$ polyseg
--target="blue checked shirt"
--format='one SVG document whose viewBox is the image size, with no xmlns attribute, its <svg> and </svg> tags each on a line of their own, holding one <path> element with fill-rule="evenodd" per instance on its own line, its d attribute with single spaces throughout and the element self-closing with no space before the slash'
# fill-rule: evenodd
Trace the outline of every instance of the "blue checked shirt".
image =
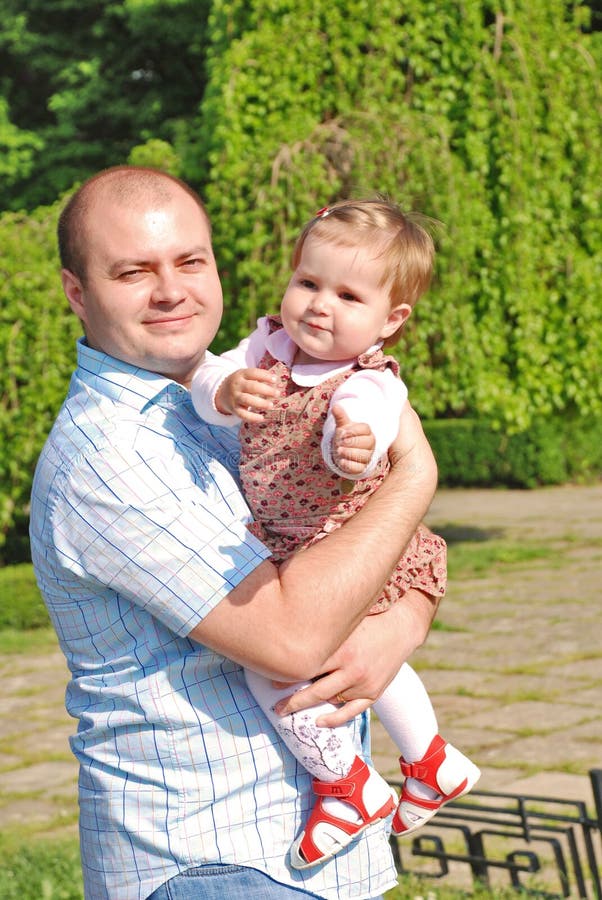
<svg viewBox="0 0 602 900">
<path fill-rule="evenodd" d="M 86 899 L 141 900 L 174 875 L 205 863 L 232 863 L 258 868 L 276 880 L 332 899 L 373 897 L 397 882 L 384 826 L 378 823 L 335 859 L 302 873 L 287 865 L 288 848 L 313 805 L 310 778 L 285 748 L 246 689 L 241 667 L 185 635 L 269 553 L 244 527 L 250 516 L 236 481 L 237 445 L 231 431 L 209 426 L 194 414 L 188 391 L 164 377 L 132 367 L 78 343 L 78 364 L 67 397 L 41 455 L 34 480 L 31 511 L 32 555 L 37 578 L 72 675 L 66 691 L 67 710 L 79 723 L 70 745 L 79 762 L 80 831 Z M 360 747 L 360 725 L 355 723 L 356 741 Z"/>
</svg>

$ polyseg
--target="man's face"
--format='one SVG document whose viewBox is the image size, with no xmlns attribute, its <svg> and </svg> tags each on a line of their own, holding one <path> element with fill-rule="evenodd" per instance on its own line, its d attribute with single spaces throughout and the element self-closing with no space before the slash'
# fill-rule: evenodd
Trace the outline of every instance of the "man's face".
<svg viewBox="0 0 602 900">
<path fill-rule="evenodd" d="M 74 311 L 85 325 L 86 337 L 90 346 L 131 364 L 169 377 L 187 387 L 217 331 L 223 310 L 221 286 L 212 250 L 209 226 L 202 211 L 190 196 L 176 186 L 169 197 L 135 201 L 132 205 L 110 202 L 102 194 L 95 198 L 85 220 L 86 272 L 84 281 L 65 269 L 62 274 L 64 289 Z"/>
</svg>

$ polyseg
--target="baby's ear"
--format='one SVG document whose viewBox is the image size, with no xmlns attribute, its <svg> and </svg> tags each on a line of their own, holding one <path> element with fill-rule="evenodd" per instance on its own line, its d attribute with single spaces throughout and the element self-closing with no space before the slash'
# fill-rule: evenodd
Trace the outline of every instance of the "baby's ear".
<svg viewBox="0 0 602 900">
<path fill-rule="evenodd" d="M 389 337 L 402 327 L 412 313 L 412 307 L 408 304 L 403 303 L 393 308 L 389 313 L 380 335 L 381 340 Z"/>
</svg>

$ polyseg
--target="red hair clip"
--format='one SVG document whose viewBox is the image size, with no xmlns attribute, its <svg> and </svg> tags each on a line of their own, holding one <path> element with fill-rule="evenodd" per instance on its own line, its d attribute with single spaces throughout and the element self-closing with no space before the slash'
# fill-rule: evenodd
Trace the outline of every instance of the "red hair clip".
<svg viewBox="0 0 602 900">
<path fill-rule="evenodd" d="M 330 212 L 330 210 L 328 206 L 326 206 L 322 208 L 315 214 L 315 218 L 322 218 L 327 216 Z"/>
</svg>

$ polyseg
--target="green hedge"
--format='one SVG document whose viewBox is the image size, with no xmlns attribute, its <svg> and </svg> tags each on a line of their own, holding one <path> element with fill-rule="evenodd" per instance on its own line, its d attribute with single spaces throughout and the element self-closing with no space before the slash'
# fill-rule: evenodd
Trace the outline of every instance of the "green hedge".
<svg viewBox="0 0 602 900">
<path fill-rule="evenodd" d="M 440 221 L 435 282 L 412 316 L 397 352 L 415 409 L 429 425 L 444 484 L 544 484 L 599 476 L 602 349 L 602 219 L 599 214 L 602 179 L 599 110 L 602 34 L 588 27 L 588 7 L 572 0 L 521 0 L 460 4 L 453 0 L 380 0 L 217 0 L 210 5 L 201 113 L 192 108 L 174 154 L 160 134 L 148 134 L 131 159 L 167 163 L 200 188 L 212 215 L 216 252 L 225 288 L 225 317 L 214 350 L 223 349 L 248 331 L 259 314 L 276 309 L 289 275 L 289 257 L 295 235 L 305 219 L 334 198 L 381 192 Z M 67 388 L 79 325 L 61 294 L 54 235 L 59 202 L 52 207 L 0 215 L 0 564 L 25 559 L 29 492 L 36 458 Z"/>
<path fill-rule="evenodd" d="M 549 420 L 536 420 L 528 431 L 507 434 L 487 420 L 438 420 L 425 422 L 424 427 L 438 462 L 440 486 L 454 487 L 501 486 L 525 488 L 576 481 L 594 481 L 602 476 L 602 418 L 573 420 L 556 417 Z"/>
<path fill-rule="evenodd" d="M 243 336 L 261 313 L 275 311 L 287 281 L 292 242 L 303 221 L 337 197 L 384 194 L 439 221 L 435 283 L 411 317 L 398 353 L 415 407 L 425 419 L 490 419 L 516 432 L 528 432 L 533 422 L 574 411 L 581 417 L 602 415 L 602 219 L 600 212 L 602 165 L 599 119 L 601 34 L 588 31 L 588 9 L 579 3 L 554 0 L 458 3 L 454 0 L 380 0 L 223 0 L 213 5 L 209 21 L 208 80 L 199 118 L 198 174 L 213 220 L 217 254 L 223 269 L 227 313 L 216 345 L 218 349 Z"/>
<path fill-rule="evenodd" d="M 74 340 L 81 332 L 81 325 L 71 311 L 61 289 L 55 235 L 59 202 L 51 207 L 41 207 L 29 215 L 18 213 L 4 213 L 0 218 L 0 353 L 3 362 L 0 371 L 0 560 L 17 563 L 27 551 L 24 535 L 27 524 L 29 498 L 34 467 L 43 443 L 64 397 L 75 360 Z"/>
</svg>

